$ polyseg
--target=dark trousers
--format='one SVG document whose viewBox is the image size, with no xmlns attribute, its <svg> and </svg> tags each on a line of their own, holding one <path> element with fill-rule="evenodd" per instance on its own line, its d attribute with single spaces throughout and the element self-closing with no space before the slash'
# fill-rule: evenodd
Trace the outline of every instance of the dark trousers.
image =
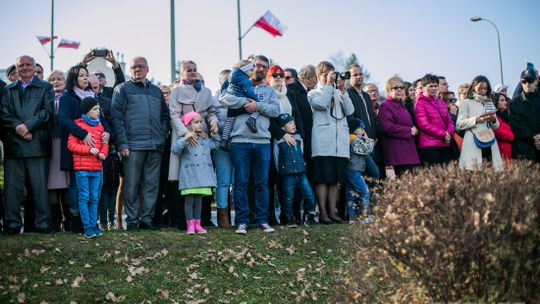
<svg viewBox="0 0 540 304">
<path fill-rule="evenodd" d="M 51 223 L 51 214 L 47 190 L 48 162 L 48 158 L 24 158 L 4 159 L 5 181 L 5 210 L 4 214 L 5 226 L 15 230 L 20 229 L 23 225 L 20 209 L 26 177 L 28 179 L 30 188 L 27 188 L 28 193 L 31 193 L 35 204 L 35 227 L 39 229 L 45 229 L 50 227 Z"/>
<path fill-rule="evenodd" d="M 125 221 L 129 224 L 136 224 L 138 221 L 138 196 L 140 188 L 141 207 L 140 221 L 150 225 L 154 216 L 154 210 L 158 192 L 160 168 L 162 153 L 158 151 L 152 150 L 150 151 L 130 151 L 129 157 L 124 159 L 124 183 L 123 187 L 124 203 L 124 209 L 127 217 Z"/>
<path fill-rule="evenodd" d="M 419 156 L 423 166 L 428 167 L 434 165 L 442 165 L 450 163 L 451 158 L 450 147 L 425 147 L 427 148 L 418 149 Z"/>
</svg>

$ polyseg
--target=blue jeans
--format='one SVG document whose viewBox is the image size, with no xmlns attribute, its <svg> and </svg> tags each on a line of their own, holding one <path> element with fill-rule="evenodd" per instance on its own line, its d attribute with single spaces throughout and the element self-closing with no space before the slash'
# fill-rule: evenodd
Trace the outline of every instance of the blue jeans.
<svg viewBox="0 0 540 304">
<path fill-rule="evenodd" d="M 114 224 L 115 216 L 116 199 L 117 193 L 117 188 L 102 188 L 100 200 L 100 222 L 102 226 L 109 224 Z"/>
<path fill-rule="evenodd" d="M 304 215 L 308 212 L 313 212 L 315 209 L 315 201 L 314 194 L 309 182 L 305 173 L 300 173 L 298 174 L 292 174 L 281 177 L 282 183 L 282 188 L 284 203 L 283 207 L 285 212 L 287 216 L 291 216 L 293 213 L 293 202 L 295 194 L 295 190 L 299 189 L 303 195 L 304 201 Z"/>
<path fill-rule="evenodd" d="M 230 152 L 225 151 L 218 149 L 213 152 L 213 157 L 215 166 L 217 181 L 215 198 L 216 200 L 217 208 L 227 208 L 228 206 L 229 191 L 231 186 L 233 169 L 231 156 Z"/>
<path fill-rule="evenodd" d="M 85 232 L 90 229 L 90 230 L 95 228 L 97 223 L 97 218 L 99 198 L 102 176 L 100 171 L 75 171 L 76 181 L 79 195 L 78 198 L 79 210 L 82 222 Z"/>
<path fill-rule="evenodd" d="M 351 217 L 357 214 L 356 210 L 354 208 L 359 200 L 363 212 L 369 212 L 369 206 L 370 194 L 365 182 L 360 171 L 355 171 L 347 170 L 347 174 L 346 195 L 348 215 Z"/>
<path fill-rule="evenodd" d="M 255 219 L 258 225 L 267 224 L 268 214 L 269 193 L 268 184 L 268 178 L 270 162 L 270 144 L 238 143 L 232 143 L 231 148 L 231 153 L 234 171 L 234 187 L 235 221 L 236 225 L 243 224 L 248 224 L 248 216 L 249 210 L 247 189 L 251 172 L 255 195 Z"/>
<path fill-rule="evenodd" d="M 369 188 L 373 190 L 377 185 L 380 177 L 380 174 L 379 169 L 377 165 L 370 154 L 365 157 L 365 162 L 366 166 L 365 170 L 364 175 L 371 178 L 371 181 L 368 181 Z"/>
</svg>

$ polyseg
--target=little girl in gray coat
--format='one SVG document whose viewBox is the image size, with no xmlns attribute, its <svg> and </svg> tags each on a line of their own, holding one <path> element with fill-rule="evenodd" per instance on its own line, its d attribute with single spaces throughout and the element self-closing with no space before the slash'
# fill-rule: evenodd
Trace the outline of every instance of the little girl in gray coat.
<svg viewBox="0 0 540 304">
<path fill-rule="evenodd" d="M 185 201 L 184 209 L 187 225 L 187 234 L 204 234 L 208 232 L 200 225 L 202 197 L 212 195 L 212 190 L 216 185 L 216 178 L 212 162 L 211 153 L 219 144 L 219 135 L 215 134 L 210 138 L 203 132 L 203 118 L 196 112 L 188 112 L 180 118 L 189 131 L 182 137 L 176 140 L 171 149 L 172 153 L 180 156 L 179 181 L 179 188 L 182 196 L 186 196 Z"/>
</svg>

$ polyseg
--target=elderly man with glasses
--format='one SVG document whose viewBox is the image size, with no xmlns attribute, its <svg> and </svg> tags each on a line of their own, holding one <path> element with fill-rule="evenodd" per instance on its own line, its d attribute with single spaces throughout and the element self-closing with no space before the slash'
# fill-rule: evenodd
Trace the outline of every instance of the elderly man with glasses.
<svg viewBox="0 0 540 304">
<path fill-rule="evenodd" d="M 111 113 L 117 149 L 124 160 L 124 179 L 123 183 L 124 207 L 127 217 L 127 230 L 148 229 L 154 230 L 159 229 L 152 222 L 158 193 L 161 161 L 167 135 L 170 124 L 170 114 L 162 92 L 158 87 L 150 83 L 147 79 L 149 68 L 145 57 L 135 57 L 130 64 L 130 72 L 132 79 L 121 84 L 116 87 L 113 94 Z M 139 206 L 138 202 L 139 190 L 141 199 L 140 218 L 139 222 Z"/>
</svg>

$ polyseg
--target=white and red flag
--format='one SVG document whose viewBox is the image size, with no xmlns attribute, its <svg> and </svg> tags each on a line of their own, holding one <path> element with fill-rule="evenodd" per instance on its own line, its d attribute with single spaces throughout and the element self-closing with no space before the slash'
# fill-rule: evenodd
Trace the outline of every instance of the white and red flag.
<svg viewBox="0 0 540 304">
<path fill-rule="evenodd" d="M 42 45 L 46 44 L 51 41 L 51 37 L 49 36 L 36 36 L 36 37 Z M 53 36 L 53 39 L 57 39 L 58 38 L 57 36 Z"/>
<path fill-rule="evenodd" d="M 287 29 L 287 27 L 283 24 L 268 10 L 261 18 L 255 22 L 254 26 L 256 26 L 263 29 L 275 37 L 278 36 L 282 36 L 283 34 Z"/>
<path fill-rule="evenodd" d="M 61 39 L 61 40 L 58 46 L 56 47 L 61 48 L 69 48 L 78 49 L 80 44 L 80 42 L 68 40 L 66 39 Z"/>
</svg>

